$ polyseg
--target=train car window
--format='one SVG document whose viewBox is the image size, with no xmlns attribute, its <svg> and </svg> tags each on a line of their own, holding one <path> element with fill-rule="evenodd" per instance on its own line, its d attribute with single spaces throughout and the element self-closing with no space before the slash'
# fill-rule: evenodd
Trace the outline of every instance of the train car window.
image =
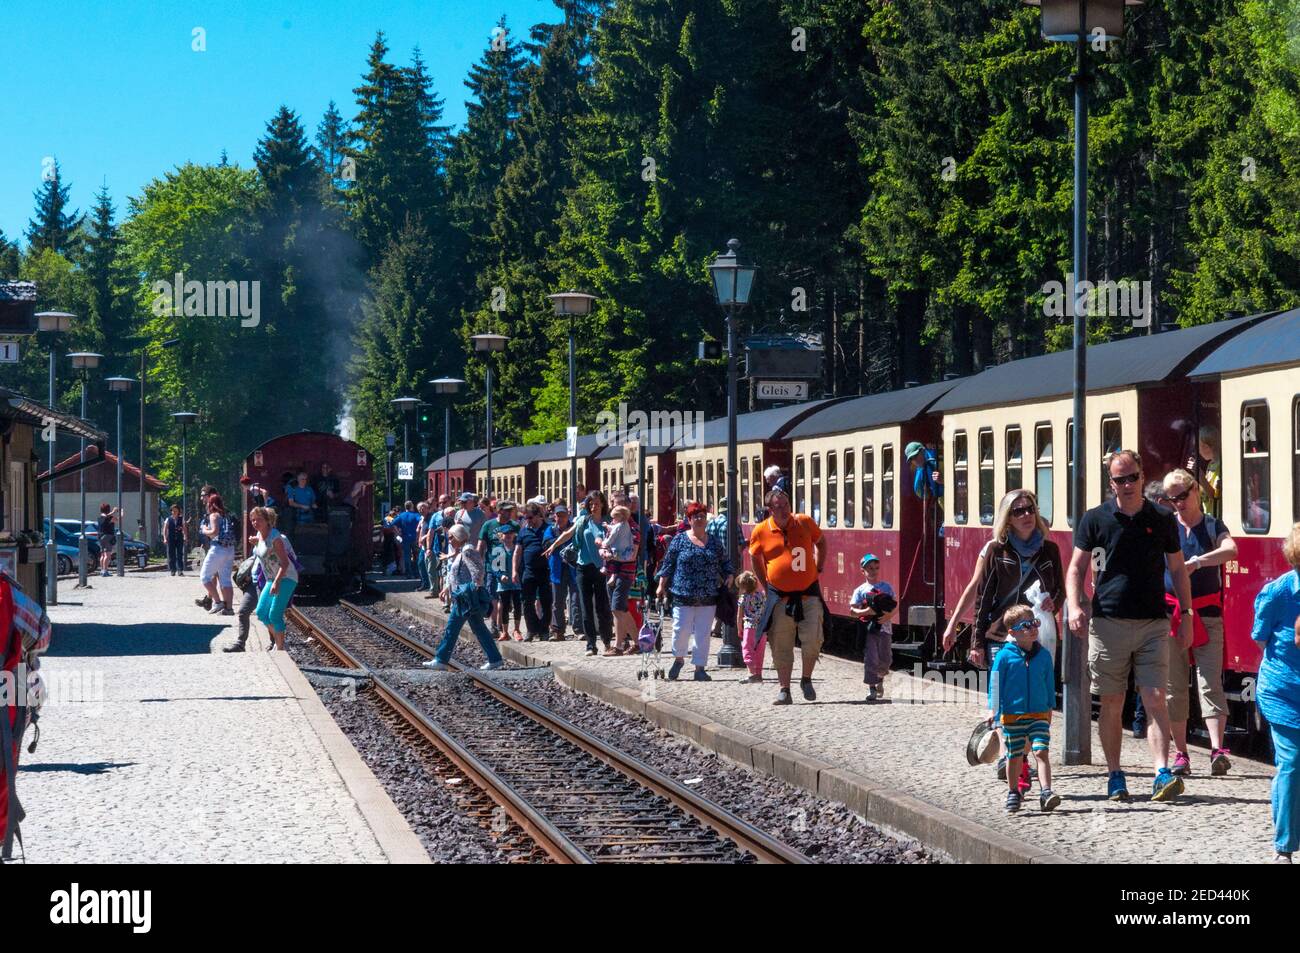
<svg viewBox="0 0 1300 953">
<path fill-rule="evenodd" d="M 954 485 L 953 513 L 954 521 L 959 524 L 967 524 L 969 513 L 969 474 L 968 437 L 966 431 L 956 431 L 953 439 Z"/>
<path fill-rule="evenodd" d="M 1300 522 L 1300 395 L 1297 395 L 1293 402 L 1293 470 L 1292 481 L 1293 499 L 1292 522 Z"/>
<path fill-rule="evenodd" d="M 1266 533 L 1271 525 L 1269 410 L 1267 401 L 1243 403 L 1241 418 L 1242 456 L 1242 525 L 1247 533 Z"/>
<path fill-rule="evenodd" d="M 1101 498 L 1098 502 L 1103 502 L 1113 495 L 1110 488 L 1109 473 L 1106 461 L 1107 455 L 1123 448 L 1122 424 L 1118 416 L 1102 417 L 1100 426 L 1101 434 Z"/>
<path fill-rule="evenodd" d="M 875 465 L 874 448 L 863 446 L 862 453 L 861 488 L 862 512 L 861 526 L 868 530 L 874 526 L 874 501 Z"/>
<path fill-rule="evenodd" d="M 882 445 L 881 466 L 881 522 L 882 528 L 893 528 L 894 507 L 894 453 L 892 445 Z"/>
<path fill-rule="evenodd" d="M 994 438 L 992 429 L 984 428 L 978 432 L 979 476 L 979 517 L 982 525 L 991 525 L 994 521 Z"/>
<path fill-rule="evenodd" d="M 748 522 L 750 518 L 750 476 L 747 461 L 742 460 L 740 470 L 740 498 L 738 510 L 742 522 Z"/>
<path fill-rule="evenodd" d="M 710 511 L 714 511 L 715 485 L 714 463 L 712 459 L 705 462 L 706 482 L 706 505 Z"/>
<path fill-rule="evenodd" d="M 820 525 L 822 521 L 822 512 L 821 508 L 822 498 L 822 485 L 821 456 L 818 452 L 810 455 L 811 515 L 815 521 Z"/>
<path fill-rule="evenodd" d="M 826 498 L 827 516 L 827 527 L 837 527 L 838 509 L 838 486 L 837 455 L 836 451 L 828 451 L 826 460 L 827 494 Z"/>
<path fill-rule="evenodd" d="M 1053 432 L 1051 424 L 1038 424 L 1035 429 L 1035 490 L 1038 500 L 1040 513 L 1049 526 L 1052 522 L 1054 508 L 1053 455 Z"/>
<path fill-rule="evenodd" d="M 1005 448 L 1006 458 L 1004 475 L 1006 483 L 1005 488 L 1007 492 L 1023 488 L 1023 446 L 1022 431 L 1019 426 L 1011 426 L 1006 428 L 1005 435 Z"/>
<path fill-rule="evenodd" d="M 855 523 L 855 497 L 858 489 L 855 476 L 855 453 L 852 449 L 844 450 L 843 459 L 844 463 L 843 484 L 844 490 L 843 513 L 843 527 L 848 528 L 853 528 Z"/>
<path fill-rule="evenodd" d="M 805 489 L 805 459 L 802 455 L 796 458 L 795 467 L 795 490 L 794 511 L 798 513 L 806 512 L 805 502 L 806 498 Z"/>
<path fill-rule="evenodd" d="M 1075 481 L 1074 446 L 1074 429 L 1073 418 L 1067 421 L 1066 447 L 1067 457 L 1067 496 L 1066 500 L 1067 506 L 1067 522 L 1070 527 L 1074 527 L 1074 494 L 1073 489 Z"/>
<path fill-rule="evenodd" d="M 687 486 L 685 480 L 684 469 L 684 465 L 679 462 L 676 468 L 676 492 L 679 499 L 683 496 L 687 494 Z"/>
<path fill-rule="evenodd" d="M 645 498 L 641 500 L 641 512 L 649 519 L 654 520 L 657 514 L 655 490 L 655 470 L 653 465 L 647 465 L 645 483 Z"/>
<path fill-rule="evenodd" d="M 704 465 L 703 461 L 697 460 L 694 467 L 695 473 L 695 488 L 696 492 L 694 500 L 703 500 L 705 492 L 704 475 Z"/>
</svg>

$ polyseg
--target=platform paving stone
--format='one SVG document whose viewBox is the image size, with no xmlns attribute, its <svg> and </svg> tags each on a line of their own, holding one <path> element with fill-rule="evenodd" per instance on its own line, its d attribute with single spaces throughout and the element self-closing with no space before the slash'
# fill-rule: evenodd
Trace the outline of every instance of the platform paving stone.
<svg viewBox="0 0 1300 953">
<path fill-rule="evenodd" d="M 584 643 L 570 638 L 564 642 L 502 643 L 515 661 L 555 666 L 561 682 L 626 709 L 629 692 L 642 702 L 646 717 L 736 761 L 779 776 L 843 802 L 874 820 L 889 823 L 962 859 L 1023 862 L 1138 863 L 1267 863 L 1272 859 L 1269 787 L 1274 773 L 1272 765 L 1233 754 L 1233 769 L 1227 777 L 1211 778 L 1206 749 L 1192 749 L 1193 770 L 1184 795 L 1168 805 L 1149 800 L 1153 772 L 1147 743 L 1125 732 L 1122 759 L 1132 800 L 1125 804 L 1106 800 L 1106 771 L 1094 725 L 1093 766 L 1061 766 L 1062 715 L 1053 718 L 1053 787 L 1065 800 L 1052 815 L 1037 811 L 1037 785 L 1020 813 L 1009 817 L 1002 812 L 1006 789 L 989 766 L 969 767 L 964 758 L 965 741 L 985 709 L 984 696 L 961 685 L 937 685 L 897 671 L 888 678 L 889 705 L 866 705 L 860 664 L 823 656 L 814 675 L 817 702 L 804 702 L 795 683 L 795 705 L 772 707 L 777 688 L 769 654 L 762 685 L 740 684 L 744 670 L 720 670 L 710 664 L 711 682 L 638 682 L 636 658 L 584 658 Z M 437 602 L 412 593 L 389 592 L 386 599 L 430 621 L 440 621 Z"/>
<path fill-rule="evenodd" d="M 49 609 L 55 632 L 43 669 L 52 694 L 42 713 L 40 742 L 36 754 L 23 753 L 18 784 L 29 817 L 22 829 L 28 862 L 89 863 L 184 862 L 379 862 L 415 858 L 398 850 L 389 858 L 340 771 L 355 781 L 355 764 L 345 758 L 337 766 L 295 695 L 306 687 L 281 671 L 255 624 L 256 645 L 243 655 L 219 652 L 235 638 L 235 618 L 207 614 L 191 601 L 201 592 L 196 578 L 141 572 L 122 578 L 92 578 L 93 590 L 79 591 L 66 582 L 60 585 L 60 604 Z"/>
</svg>

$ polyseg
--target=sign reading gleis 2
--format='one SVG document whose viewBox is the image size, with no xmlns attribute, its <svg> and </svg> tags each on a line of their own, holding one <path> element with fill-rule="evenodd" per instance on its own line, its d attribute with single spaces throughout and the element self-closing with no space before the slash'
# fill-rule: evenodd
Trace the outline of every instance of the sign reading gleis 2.
<svg viewBox="0 0 1300 953">
<path fill-rule="evenodd" d="M 808 381 L 759 381 L 756 385 L 756 398 L 762 400 L 806 400 L 808 396 Z"/>
</svg>

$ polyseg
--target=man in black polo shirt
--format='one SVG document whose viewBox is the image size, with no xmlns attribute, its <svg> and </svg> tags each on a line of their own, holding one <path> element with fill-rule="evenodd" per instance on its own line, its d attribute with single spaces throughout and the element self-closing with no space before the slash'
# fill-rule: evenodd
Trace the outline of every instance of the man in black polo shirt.
<svg viewBox="0 0 1300 953">
<path fill-rule="evenodd" d="M 1108 454 L 1105 463 L 1115 498 L 1086 512 L 1075 527 L 1073 554 L 1067 576 L 1067 598 L 1070 630 L 1080 638 L 1087 632 L 1092 693 L 1101 696 L 1099 732 L 1109 772 L 1108 797 L 1113 800 L 1128 800 L 1125 776 L 1120 768 L 1122 708 L 1130 672 L 1134 677 L 1150 721 L 1148 737 L 1156 770 L 1152 800 L 1167 801 L 1183 792 L 1183 781 L 1168 770 L 1170 731 L 1166 697 L 1170 635 L 1164 596 L 1164 576 L 1167 567 L 1183 611 L 1177 643 L 1186 652 L 1192 641 L 1191 590 L 1173 514 L 1143 499 L 1141 457 L 1129 449 Z M 1095 589 L 1089 612 L 1082 606 L 1086 570 L 1092 565 Z"/>
<path fill-rule="evenodd" d="M 546 547 L 543 537 L 547 527 L 541 506 L 533 501 L 525 505 L 523 525 L 518 533 L 514 557 L 514 582 L 521 585 L 523 609 L 527 632 L 526 641 L 545 641 L 552 610 L 552 595 L 549 563 L 543 552 Z"/>
</svg>

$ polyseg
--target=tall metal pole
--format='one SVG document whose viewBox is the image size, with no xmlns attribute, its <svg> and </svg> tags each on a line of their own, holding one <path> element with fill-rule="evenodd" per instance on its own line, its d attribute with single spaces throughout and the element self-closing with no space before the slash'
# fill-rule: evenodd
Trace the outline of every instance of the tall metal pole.
<svg viewBox="0 0 1300 953">
<path fill-rule="evenodd" d="M 80 492 L 80 518 L 78 536 L 78 581 L 77 588 L 86 588 L 88 584 L 88 542 L 85 529 L 86 517 L 86 490 L 84 484 L 85 468 L 85 452 L 86 444 L 84 436 L 80 441 L 80 454 L 79 459 L 83 467 L 78 474 L 78 481 Z M 85 421 L 87 413 L 87 375 L 84 371 L 81 376 L 81 419 Z"/>
<path fill-rule="evenodd" d="M 569 320 L 568 351 L 569 399 L 569 430 L 576 428 L 576 385 L 574 321 L 574 316 L 570 313 Z M 575 445 L 575 456 L 570 457 L 569 478 L 569 506 L 574 507 L 581 503 L 577 498 L 577 462 Z"/>
<path fill-rule="evenodd" d="M 491 353 L 488 352 L 485 359 L 486 367 L 486 444 L 487 448 L 486 463 L 485 496 L 493 497 L 492 480 L 492 445 L 493 441 L 492 422 L 492 363 Z"/>
<path fill-rule="evenodd" d="M 187 475 L 186 471 L 187 463 L 187 425 L 182 422 L 182 481 L 181 486 L 183 526 L 188 527 L 188 512 L 187 508 L 188 504 Z"/>
<path fill-rule="evenodd" d="M 450 470 L 449 457 L 451 415 L 450 408 L 450 400 L 448 399 L 445 408 L 444 431 L 444 475 L 443 494 L 451 494 L 449 479 Z"/>
<path fill-rule="evenodd" d="M 1087 470 L 1086 437 L 1086 367 L 1087 321 L 1085 296 L 1082 291 L 1088 268 L 1087 225 L 1087 168 L 1088 134 L 1086 36 L 1086 5 L 1080 3 L 1080 21 L 1076 46 L 1076 71 L 1074 75 L 1074 114 L 1075 133 L 1073 259 L 1074 286 L 1072 290 L 1073 306 L 1074 385 L 1073 390 L 1073 439 L 1074 479 L 1070 491 L 1075 525 L 1082 518 L 1086 503 Z M 1064 633 L 1063 677 L 1065 728 L 1064 764 L 1091 764 L 1091 701 L 1083 652 L 1086 640 L 1071 633 L 1067 620 Z"/>
<path fill-rule="evenodd" d="M 122 514 L 123 494 L 123 463 L 122 459 L 123 427 L 123 412 L 120 391 L 117 398 L 117 460 L 116 469 L 117 507 L 121 524 L 115 538 L 116 544 L 117 576 L 123 577 L 125 573 L 124 560 L 124 546 L 125 522 Z M 143 471 L 140 478 L 143 484 Z"/>
<path fill-rule="evenodd" d="M 408 414 L 404 412 L 403 417 L 403 456 L 406 461 L 410 462 L 409 445 L 409 437 Z M 404 494 L 403 501 L 411 500 L 410 487 L 410 480 L 404 480 Z"/>
<path fill-rule="evenodd" d="M 727 489 L 728 509 L 726 515 L 726 548 L 734 570 L 739 571 L 739 528 L 736 516 L 739 511 L 737 496 L 738 457 L 737 434 L 737 391 L 736 322 L 735 303 L 728 306 L 727 327 L 727 410 L 728 420 L 727 443 Z M 741 649 L 733 620 L 726 620 L 723 629 L 723 644 L 716 658 L 720 667 L 737 667 L 743 664 Z"/>
<path fill-rule="evenodd" d="M 51 437 L 48 448 L 49 488 L 49 501 L 47 518 L 49 523 L 46 546 L 46 605 L 57 605 L 57 551 L 55 519 L 55 480 L 53 476 L 56 462 L 55 458 L 57 430 L 51 422 Z M 55 407 L 55 382 L 57 339 L 52 336 L 51 340 L 49 364 L 49 405 L 52 411 Z"/>
<path fill-rule="evenodd" d="M 138 463 L 140 470 L 139 503 L 138 538 L 147 544 L 152 544 L 147 536 L 146 494 L 145 485 L 145 402 L 147 349 L 142 344 L 141 355 L 140 394 L 139 417 L 139 452 Z"/>
</svg>

